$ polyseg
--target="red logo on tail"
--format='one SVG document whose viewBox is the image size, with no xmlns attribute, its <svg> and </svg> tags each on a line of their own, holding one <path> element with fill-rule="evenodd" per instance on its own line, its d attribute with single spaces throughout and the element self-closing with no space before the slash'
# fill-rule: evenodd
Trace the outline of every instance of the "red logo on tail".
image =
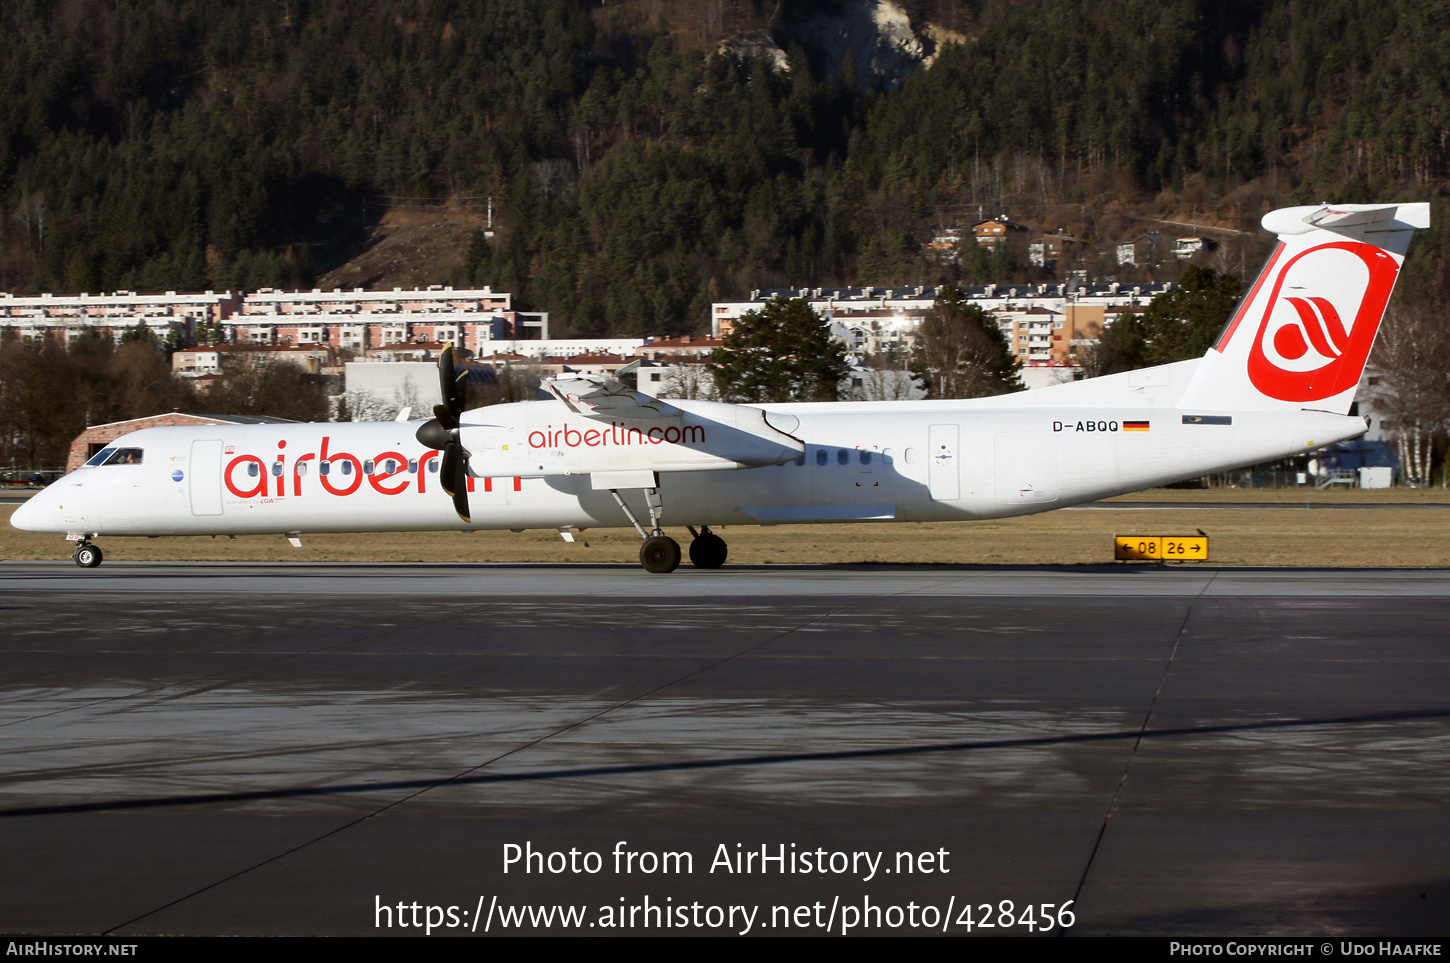
<svg viewBox="0 0 1450 963">
<path fill-rule="evenodd" d="M 1287 402 L 1309 402 L 1330 398 L 1358 384 L 1400 267 L 1392 256 L 1371 245 L 1347 241 L 1321 245 L 1300 253 L 1285 264 L 1276 277 L 1246 364 L 1251 381 L 1264 395 Z M 1322 296 L 1279 296 L 1292 270 L 1294 276 L 1315 284 L 1343 283 L 1346 288 L 1339 307 L 1354 309 L 1353 323 L 1347 326 L 1334 302 Z"/>
</svg>

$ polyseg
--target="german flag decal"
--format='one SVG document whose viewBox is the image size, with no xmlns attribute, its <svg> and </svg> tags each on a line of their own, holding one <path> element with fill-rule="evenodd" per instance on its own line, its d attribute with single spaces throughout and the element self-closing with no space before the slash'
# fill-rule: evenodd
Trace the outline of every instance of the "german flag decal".
<svg viewBox="0 0 1450 963">
<path fill-rule="evenodd" d="M 1125 421 L 1122 423 L 1124 431 L 1141 431 L 1145 432 L 1150 430 L 1150 421 Z"/>
</svg>

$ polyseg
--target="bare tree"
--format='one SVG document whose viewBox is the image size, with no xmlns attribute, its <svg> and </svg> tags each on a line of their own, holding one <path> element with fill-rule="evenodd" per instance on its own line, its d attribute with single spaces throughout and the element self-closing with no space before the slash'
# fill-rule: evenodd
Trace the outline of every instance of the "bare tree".
<svg viewBox="0 0 1450 963">
<path fill-rule="evenodd" d="M 27 245 L 31 231 L 37 232 L 40 252 L 44 253 L 44 239 L 48 210 L 45 194 L 38 191 L 23 194 L 19 203 L 17 212 L 26 225 L 27 231 Z"/>
<path fill-rule="evenodd" d="M 6 465 L 29 468 L 63 465 L 70 440 L 83 429 L 86 421 L 84 403 L 74 388 L 73 370 L 63 346 L 49 339 L 24 341 L 8 332 L 0 338 L 0 453 Z"/>
<path fill-rule="evenodd" d="M 697 364 L 679 364 L 670 366 L 665 372 L 658 391 L 658 397 L 685 400 L 716 400 L 716 389 L 713 376 L 708 366 Z"/>
<path fill-rule="evenodd" d="M 537 195 L 546 199 L 566 195 L 573 187 L 575 172 L 574 165 L 563 159 L 554 158 L 541 161 L 534 164 L 532 171 L 533 188 Z"/>
<path fill-rule="evenodd" d="M 848 376 L 853 381 L 849 389 L 842 392 L 844 399 L 857 401 L 887 401 L 908 400 L 925 397 L 925 388 L 913 373 L 902 363 L 892 363 L 883 359 L 880 363 L 874 363 L 870 366 L 854 368 Z"/>
<path fill-rule="evenodd" d="M 538 366 L 530 364 L 515 365 L 501 364 L 493 367 L 495 381 L 491 384 L 485 384 L 474 398 L 479 405 L 490 405 L 537 400 L 540 382 L 546 373 Z"/>
<path fill-rule="evenodd" d="M 359 422 L 387 420 L 397 409 L 376 394 L 365 389 L 349 389 L 341 398 L 337 420 Z"/>
<path fill-rule="evenodd" d="M 1396 304 L 1385 315 L 1370 362 L 1375 374 L 1367 395 L 1371 405 L 1388 414 L 1396 433 L 1403 478 L 1421 484 L 1429 481 L 1435 442 L 1443 438 L 1450 413 L 1450 333 L 1444 321 L 1444 306 L 1425 299 L 1412 305 Z"/>
<path fill-rule="evenodd" d="M 205 400 L 206 411 L 220 414 L 263 415 L 301 421 L 327 421 L 328 404 L 321 377 L 309 374 L 293 362 L 285 360 L 271 360 L 255 355 L 227 357 L 222 369 L 223 378 L 213 386 Z"/>
</svg>

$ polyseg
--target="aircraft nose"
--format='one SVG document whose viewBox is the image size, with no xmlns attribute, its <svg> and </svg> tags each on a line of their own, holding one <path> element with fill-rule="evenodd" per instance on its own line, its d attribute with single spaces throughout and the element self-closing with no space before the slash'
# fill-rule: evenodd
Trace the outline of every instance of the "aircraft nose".
<svg viewBox="0 0 1450 963">
<path fill-rule="evenodd" d="M 10 523 L 14 528 L 25 531 L 39 531 L 35 526 L 41 513 L 33 503 L 38 496 L 33 496 L 24 503 L 17 507 L 10 517 Z"/>
<path fill-rule="evenodd" d="M 53 491 L 54 486 L 41 491 L 32 496 L 11 514 L 10 523 L 16 529 L 32 532 L 52 532 L 61 530 L 55 504 L 56 497 Z"/>
</svg>

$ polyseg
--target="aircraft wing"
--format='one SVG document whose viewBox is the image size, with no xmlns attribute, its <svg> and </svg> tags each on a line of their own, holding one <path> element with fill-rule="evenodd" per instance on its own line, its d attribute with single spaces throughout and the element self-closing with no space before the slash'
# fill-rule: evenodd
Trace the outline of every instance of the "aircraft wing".
<svg viewBox="0 0 1450 963">
<path fill-rule="evenodd" d="M 541 387 L 576 413 L 586 417 L 603 419 L 652 419 L 670 417 L 680 414 L 679 409 L 665 402 L 628 388 L 619 381 L 596 375 L 574 374 L 562 374 L 541 380 Z"/>
</svg>

